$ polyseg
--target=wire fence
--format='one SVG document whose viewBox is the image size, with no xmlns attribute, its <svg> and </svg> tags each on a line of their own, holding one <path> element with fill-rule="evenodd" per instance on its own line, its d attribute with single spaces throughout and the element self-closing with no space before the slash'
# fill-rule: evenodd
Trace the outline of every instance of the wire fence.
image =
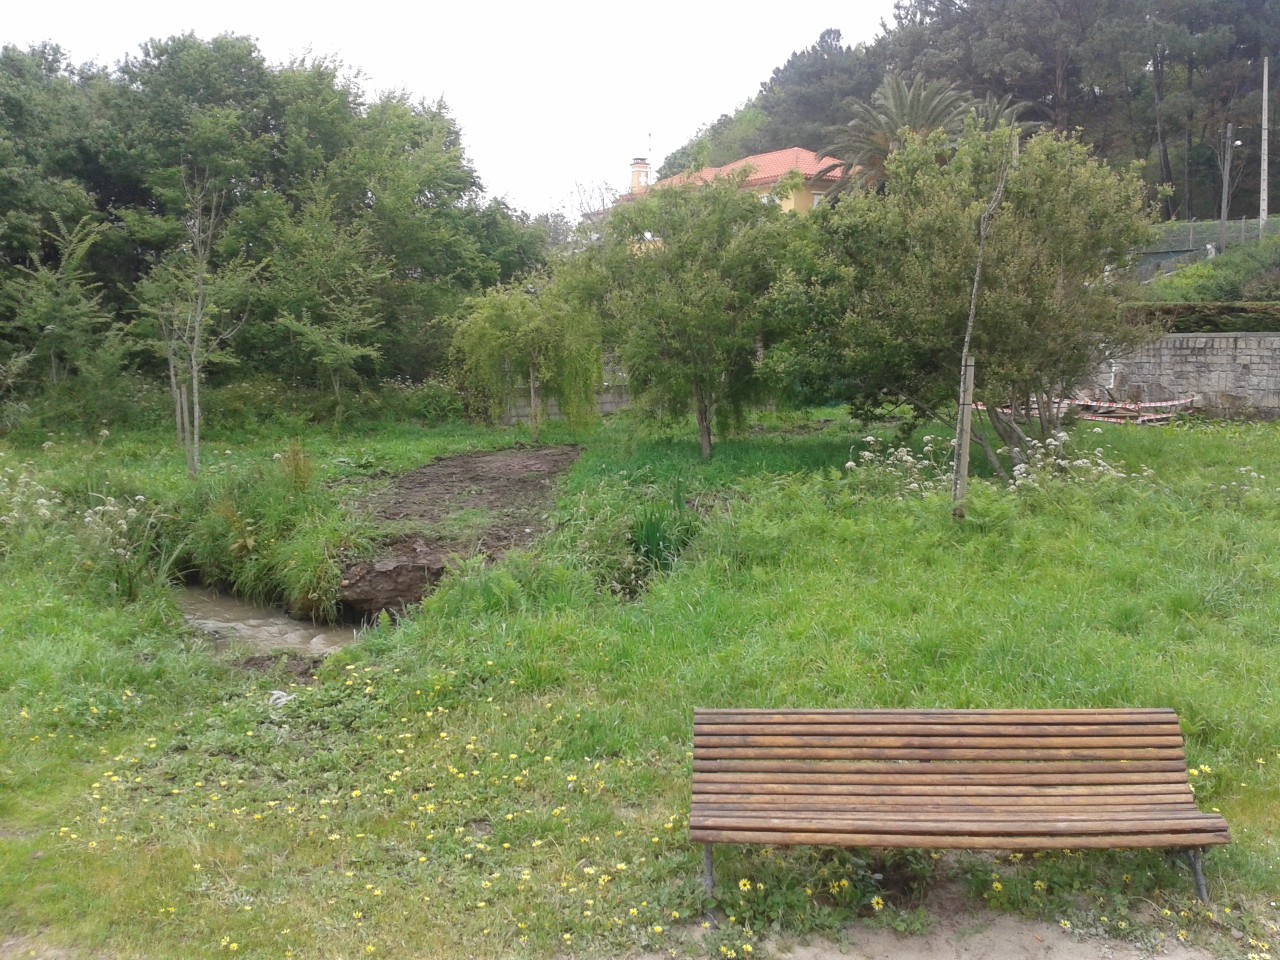
<svg viewBox="0 0 1280 960">
<path fill-rule="evenodd" d="M 1227 248 L 1257 243 L 1263 238 L 1280 235 L 1280 216 L 1267 219 L 1264 230 L 1260 230 L 1258 218 L 1227 221 L 1224 236 L 1222 220 L 1179 222 L 1169 222 L 1157 225 L 1157 239 L 1147 248 L 1139 252 L 1132 273 L 1143 282 L 1191 263 L 1199 262 Z M 1226 244 L 1220 248 L 1220 243 L 1224 238 Z"/>
<path fill-rule="evenodd" d="M 1143 253 L 1174 252 L 1184 253 L 1198 251 L 1206 253 L 1208 244 L 1217 245 L 1223 236 L 1222 221 L 1218 220 L 1184 222 L 1174 221 L 1157 225 L 1158 240 Z M 1272 217 L 1266 222 L 1264 231 L 1260 231 L 1258 218 L 1227 221 L 1225 235 L 1226 247 L 1235 246 L 1256 242 L 1263 237 L 1280 235 L 1280 217 Z"/>
</svg>

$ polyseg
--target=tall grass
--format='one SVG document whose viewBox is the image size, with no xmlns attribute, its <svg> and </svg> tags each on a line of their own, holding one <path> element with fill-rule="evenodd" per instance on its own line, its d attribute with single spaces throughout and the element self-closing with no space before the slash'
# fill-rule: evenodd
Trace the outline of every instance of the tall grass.
<svg viewBox="0 0 1280 960">
<path fill-rule="evenodd" d="M 1080 434 L 1126 474 L 1065 483 L 1051 476 L 1016 493 L 976 483 L 965 523 L 952 521 L 947 500 L 846 469 L 853 428 L 838 421 L 819 431 L 725 440 L 708 466 L 683 436 L 603 429 L 566 480 L 550 538 L 495 565 L 464 564 L 410 618 L 384 624 L 323 666 L 315 684 L 235 672 L 177 636 L 170 609 L 148 590 L 128 604 L 100 592 L 81 602 L 63 576 L 42 578 L 33 541 L 14 542 L 0 568 L 14 595 L 0 613 L 0 768 L 8 787 L 0 804 L 0 904 L 15 929 L 127 954 L 273 956 L 547 956 L 758 949 L 765 928 L 795 933 L 841 929 L 861 917 L 911 928 L 914 885 L 926 880 L 932 860 L 885 863 L 856 852 L 719 850 L 720 906 L 740 921 L 703 934 L 698 857 L 685 838 L 693 706 L 1036 707 L 1173 706 L 1183 719 L 1200 800 L 1228 816 L 1236 844 L 1207 858 L 1211 892 L 1232 914 L 1192 912 L 1190 883 L 1154 854 L 1052 857 L 969 867 L 976 897 L 1096 929 L 1102 912 L 1151 938 L 1181 930 L 1226 957 L 1262 931 L 1276 884 L 1273 830 L 1280 794 L 1275 645 L 1280 641 L 1280 434 L 1273 425 L 1195 426 Z M 262 520 L 317 484 L 511 436 L 397 433 L 308 443 L 310 481 L 299 456 L 283 469 L 264 446 L 235 453 L 189 515 L 214 525 L 225 547 L 270 533 Z M 626 532 L 648 511 L 697 516 L 686 543 L 636 591 L 619 595 L 600 572 L 635 552 Z M 1211 939 L 1229 927 L 1243 931 L 1241 941 Z M 993 900 L 992 869 L 1005 886 Z"/>
</svg>

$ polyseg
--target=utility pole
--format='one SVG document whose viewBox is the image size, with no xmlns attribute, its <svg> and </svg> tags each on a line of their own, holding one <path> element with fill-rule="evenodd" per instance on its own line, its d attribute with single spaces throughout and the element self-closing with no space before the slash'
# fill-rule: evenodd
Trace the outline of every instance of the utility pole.
<svg viewBox="0 0 1280 960">
<path fill-rule="evenodd" d="M 1265 238 L 1268 213 L 1268 170 L 1269 148 L 1269 57 L 1264 57 L 1263 92 L 1261 136 L 1261 164 L 1260 185 L 1259 240 Z"/>
<path fill-rule="evenodd" d="M 1233 123 L 1229 122 L 1226 128 L 1226 136 L 1223 154 L 1222 175 L 1222 187 L 1218 252 L 1224 252 L 1226 246 L 1229 199 L 1229 186 L 1234 138 L 1234 130 Z"/>
</svg>

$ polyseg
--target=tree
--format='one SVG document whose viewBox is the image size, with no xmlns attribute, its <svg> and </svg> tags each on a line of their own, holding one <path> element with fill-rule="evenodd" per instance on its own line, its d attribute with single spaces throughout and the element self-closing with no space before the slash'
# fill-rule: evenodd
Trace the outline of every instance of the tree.
<svg viewBox="0 0 1280 960">
<path fill-rule="evenodd" d="M 328 382 L 334 393 L 335 419 L 342 419 L 342 384 L 358 378 L 362 368 L 382 358 L 377 343 L 376 291 L 391 273 L 391 263 L 376 252 L 367 227 L 362 222 L 343 224 L 335 218 L 333 201 L 313 183 L 310 196 L 296 216 L 287 218 L 272 231 L 274 255 L 268 269 L 271 280 L 263 297 L 282 330 L 292 335 L 289 344 L 273 343 L 276 352 L 272 359 L 276 369 L 297 374 L 315 373 Z M 304 359 L 311 370 L 301 369 L 296 360 Z"/>
<path fill-rule="evenodd" d="M 1124 318 L 1117 309 L 1115 277 L 1127 262 L 1128 253 L 1147 239 L 1152 215 L 1138 171 L 1111 171 L 1077 139 L 1060 133 L 1042 133 L 1028 140 L 1009 174 L 1000 205 L 992 211 L 972 341 L 977 370 L 976 397 L 986 406 L 994 434 L 1015 453 L 1032 437 L 1058 428 L 1058 399 L 1107 359 L 1122 354 L 1159 331 Z M 944 136 L 909 137 L 888 162 L 884 191 L 852 196 L 814 222 L 827 238 L 827 257 L 845 269 L 816 274 L 817 301 L 837 355 L 829 379 L 861 415 L 872 416 L 893 398 L 923 416 L 937 416 L 954 401 L 980 239 L 980 219 L 996 188 L 1009 137 L 1008 128 L 986 133 L 970 127 L 945 165 L 937 162 L 945 147 Z M 827 276 L 842 280 L 839 289 L 825 283 Z M 804 341 L 790 353 L 803 355 Z"/>
<path fill-rule="evenodd" d="M 841 180 L 832 189 L 833 193 L 843 191 L 852 183 L 872 190 L 885 181 L 887 160 L 901 146 L 906 135 L 926 136 L 940 130 L 950 139 L 959 133 L 966 115 L 976 109 L 973 100 L 950 82 L 928 81 L 918 74 L 909 86 L 900 76 L 889 74 L 868 103 L 853 102 L 852 117 L 822 153 L 840 159 Z"/>
<path fill-rule="evenodd" d="M 9 45 L 0 48 L 0 283 L 8 279 L 16 266 L 35 266 L 38 261 L 56 267 L 55 230 L 58 224 L 78 223 L 94 209 L 85 187 L 69 174 L 67 158 L 75 155 L 76 130 L 83 125 L 76 87 L 65 71 L 64 56 L 59 47 L 43 44 L 24 53 Z"/>
<path fill-rule="evenodd" d="M 587 252 L 604 275 L 602 306 L 606 322 L 606 342 L 612 346 L 627 373 L 632 394 L 652 408 L 672 415 L 695 414 L 703 459 L 711 458 L 713 422 L 723 429 L 739 418 L 761 386 L 754 369 L 763 329 L 757 300 L 773 278 L 773 259 L 784 246 L 783 215 L 777 204 L 726 178 L 708 185 L 658 189 L 637 201 L 614 207 L 604 225 L 603 243 Z M 795 184 L 784 180 L 779 190 L 791 190 Z"/>
<path fill-rule="evenodd" d="M 45 364 L 48 386 L 55 386 L 93 357 L 98 339 L 110 323 L 94 284 L 90 282 L 85 264 L 89 250 L 104 230 L 102 224 L 93 224 L 86 218 L 70 231 L 58 220 L 58 231 L 52 237 L 56 245 L 56 254 L 49 263 L 43 255 L 36 254 L 36 266 L 19 268 L 7 291 L 13 303 L 13 325 L 36 364 Z"/>
<path fill-rule="evenodd" d="M 491 289 L 470 300 L 456 325 L 452 343 L 465 389 L 491 419 L 496 419 L 521 382 L 528 390 L 530 438 L 537 444 L 546 400 L 554 396 L 564 417 L 575 424 L 590 417 L 602 372 L 599 333 L 589 313 L 574 309 L 554 283 L 543 278 Z"/>
<path fill-rule="evenodd" d="M 208 363 L 219 355 L 240 324 L 230 309 L 247 301 L 248 286 L 259 268 L 238 258 L 221 265 L 215 262 L 215 251 L 222 224 L 225 196 L 208 176 L 184 171 L 182 183 L 187 205 L 185 223 L 188 244 L 160 261 L 139 285 L 140 306 L 155 323 L 154 344 L 166 361 L 178 442 L 184 450 L 189 474 L 194 480 L 199 474 L 200 441 L 202 421 L 201 386 Z"/>
</svg>

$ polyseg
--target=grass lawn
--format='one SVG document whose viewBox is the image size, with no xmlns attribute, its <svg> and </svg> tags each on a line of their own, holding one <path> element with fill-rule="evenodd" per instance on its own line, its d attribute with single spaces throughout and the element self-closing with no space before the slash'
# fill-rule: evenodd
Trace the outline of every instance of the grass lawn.
<svg viewBox="0 0 1280 960">
<path fill-rule="evenodd" d="M 0 915 L 8 929 L 92 954 L 149 957 L 407 957 L 608 956 L 674 949 L 677 955 L 761 954 L 771 933 L 839 932 L 855 922 L 919 928 L 918 897 L 939 866 L 927 853 L 879 857 L 856 851 L 718 849 L 719 929 L 702 931 L 701 853 L 686 840 L 692 707 L 1174 707 L 1183 720 L 1199 801 L 1227 816 L 1235 842 L 1205 858 L 1214 910 L 1198 906 L 1188 876 L 1151 851 L 945 860 L 981 904 L 1071 923 L 1073 928 L 1152 943 L 1179 936 L 1243 958 L 1275 936 L 1280 762 L 1280 425 L 1203 425 L 1077 432 L 1076 441 L 1128 475 L 1045 483 L 1013 493 L 978 483 L 964 524 L 953 522 L 945 496 L 919 492 L 879 467 L 843 468 L 865 445 L 854 425 L 835 419 L 773 423 L 719 446 L 706 466 L 687 436 L 611 423 L 589 434 L 546 433 L 586 445 L 563 485 L 553 530 L 536 549 L 486 569 L 470 562 L 407 619 L 381 625 L 324 664 L 313 682 L 238 668 L 183 631 L 173 600 L 104 534 L 86 541 L 84 514 L 110 495 L 150 513 L 126 522 L 163 556 L 193 550 L 194 500 L 163 434 L 3 449 L 0 639 Z M 393 429 L 298 438 L 322 494 L 311 529 L 359 540 L 338 515 L 346 480 L 415 467 L 435 456 L 512 445 L 513 431 Z M 288 438 L 237 436 L 210 442 L 210 482 L 271 484 Z M 646 525 L 679 530 L 680 555 L 650 575 L 627 541 Z M 240 542 L 249 559 L 275 542 L 257 529 Z"/>
</svg>

